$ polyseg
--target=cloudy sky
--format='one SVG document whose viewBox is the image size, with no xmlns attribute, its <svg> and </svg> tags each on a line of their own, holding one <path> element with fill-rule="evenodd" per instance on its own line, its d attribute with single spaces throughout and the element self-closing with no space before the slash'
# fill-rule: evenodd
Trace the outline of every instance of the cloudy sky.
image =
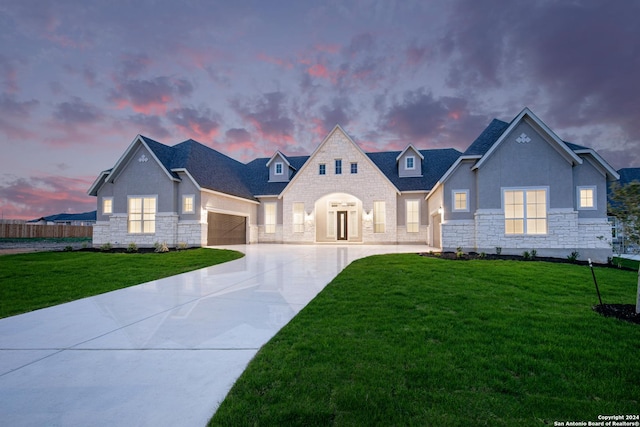
<svg viewBox="0 0 640 427">
<path fill-rule="evenodd" d="M 181 0 L 1 0 L 0 5 L 0 211 L 3 218 L 29 219 L 62 212 L 82 212 L 95 209 L 96 201 L 85 193 L 100 171 L 111 168 L 138 133 L 172 146 L 190 137 L 241 161 L 272 155 L 277 148 L 289 155 L 310 154 L 338 122 L 365 151 L 400 149 L 410 143 L 422 148 L 452 147 L 464 150 L 494 117 L 508 122 L 527 106 L 565 140 L 595 148 L 616 169 L 640 164 L 640 2 L 635 0 L 564 0 L 560 1 L 474 0 L 245 1 Z"/>
</svg>

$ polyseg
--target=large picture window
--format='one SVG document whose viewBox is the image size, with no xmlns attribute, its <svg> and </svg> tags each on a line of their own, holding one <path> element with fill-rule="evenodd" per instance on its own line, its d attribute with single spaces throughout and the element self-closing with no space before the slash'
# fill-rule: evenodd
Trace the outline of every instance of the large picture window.
<svg viewBox="0 0 640 427">
<path fill-rule="evenodd" d="M 504 190 L 505 235 L 516 235 L 520 234 L 531 235 L 547 234 L 547 189 L 514 189 Z"/>
<path fill-rule="evenodd" d="M 265 222 L 265 233 L 270 234 L 275 233 L 276 227 L 276 203 L 265 203 L 264 207 L 265 211 L 264 210 Z"/>
<path fill-rule="evenodd" d="M 374 229 L 374 233 L 384 233 L 385 231 L 386 218 L 385 209 L 385 201 L 374 201 L 373 214 Z"/>
<path fill-rule="evenodd" d="M 419 200 L 406 200 L 406 231 L 409 233 L 417 233 L 419 230 Z"/>
<path fill-rule="evenodd" d="M 300 233 L 304 232 L 304 203 L 300 202 L 293 202 L 293 233 Z"/>
<path fill-rule="evenodd" d="M 156 213 L 157 197 L 130 197 L 128 200 L 128 232 L 131 234 L 150 234 L 155 233 Z"/>
</svg>

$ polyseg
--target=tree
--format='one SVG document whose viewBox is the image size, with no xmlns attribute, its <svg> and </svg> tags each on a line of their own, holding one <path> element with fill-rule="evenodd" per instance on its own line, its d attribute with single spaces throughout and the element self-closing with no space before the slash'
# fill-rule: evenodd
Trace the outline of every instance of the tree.
<svg viewBox="0 0 640 427">
<path fill-rule="evenodd" d="M 616 182 L 611 187 L 609 210 L 610 214 L 616 217 L 622 232 L 622 236 L 631 244 L 640 247 L 640 181 L 633 181 L 622 186 Z M 636 313 L 640 313 L 640 267 L 639 269 L 638 285 L 636 307 Z"/>
<path fill-rule="evenodd" d="M 639 247 L 640 245 L 640 181 L 632 181 L 622 186 L 616 182 L 611 185 L 609 199 L 609 213 L 617 218 L 618 224 L 618 229 L 622 237 L 630 244 Z"/>
</svg>

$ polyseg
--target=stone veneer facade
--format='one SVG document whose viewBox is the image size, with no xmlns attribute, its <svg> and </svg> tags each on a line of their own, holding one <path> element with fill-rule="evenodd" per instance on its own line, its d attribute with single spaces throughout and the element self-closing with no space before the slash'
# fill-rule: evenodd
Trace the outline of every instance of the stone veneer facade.
<svg viewBox="0 0 640 427">
<path fill-rule="evenodd" d="M 503 254 L 521 255 L 525 251 L 535 250 L 539 256 L 564 256 L 573 251 L 579 251 L 581 260 L 590 257 L 599 262 L 606 262 L 611 250 L 611 228 L 607 219 L 578 219 L 578 212 L 571 209 L 550 209 L 547 218 L 548 233 L 543 235 L 526 235 L 509 236 L 504 233 L 504 214 L 502 210 L 493 210 L 485 209 L 475 212 L 475 220 L 448 221 L 442 224 L 442 245 L 444 251 L 453 251 L 460 246 L 464 250 L 491 253 L 495 253 L 497 247 L 504 248 Z"/>
</svg>

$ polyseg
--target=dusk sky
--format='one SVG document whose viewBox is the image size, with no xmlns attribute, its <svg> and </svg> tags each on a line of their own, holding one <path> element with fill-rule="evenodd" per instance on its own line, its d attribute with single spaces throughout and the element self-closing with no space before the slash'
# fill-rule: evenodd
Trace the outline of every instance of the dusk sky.
<svg viewBox="0 0 640 427">
<path fill-rule="evenodd" d="M 318 1 L 0 0 L 0 211 L 3 219 L 30 219 L 63 212 L 84 212 L 96 209 L 96 199 L 86 192 L 101 171 L 112 167 L 139 133 L 170 146 L 192 138 L 243 162 L 258 157 L 269 157 L 278 149 L 288 155 L 310 154 L 337 123 L 367 152 L 401 149 L 411 142 L 420 149 L 452 147 L 463 151 L 494 117 L 508 122 L 527 106 L 562 139 L 596 149 L 615 169 L 640 165 L 640 0 L 495 1 L 491 0 L 431 1 Z"/>
</svg>

